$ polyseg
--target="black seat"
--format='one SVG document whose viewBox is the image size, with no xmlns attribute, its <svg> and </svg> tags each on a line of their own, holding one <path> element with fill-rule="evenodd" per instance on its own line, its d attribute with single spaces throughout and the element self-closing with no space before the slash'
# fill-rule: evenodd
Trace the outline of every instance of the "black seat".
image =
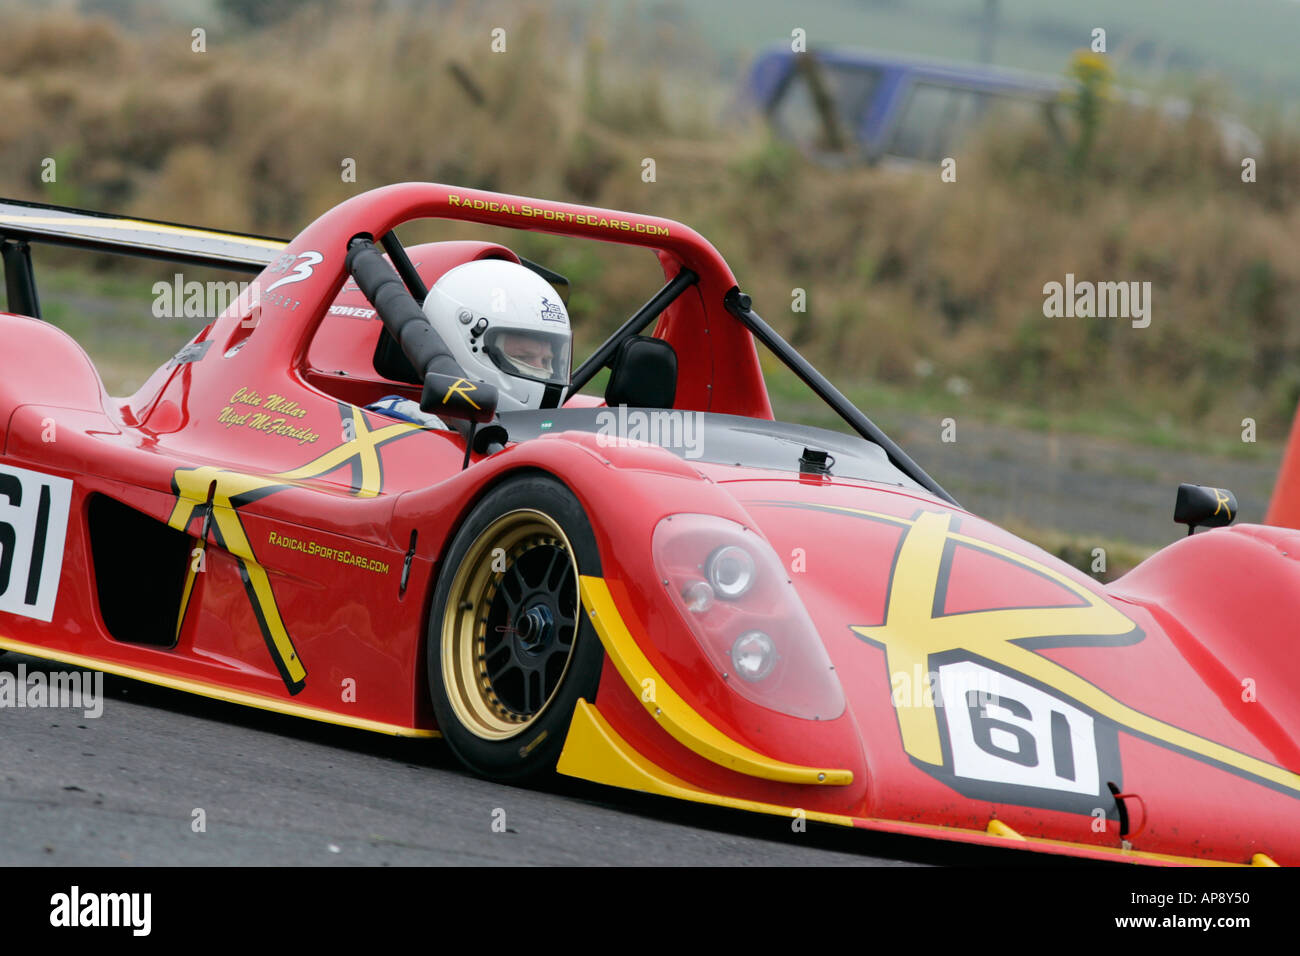
<svg viewBox="0 0 1300 956">
<path fill-rule="evenodd" d="M 643 408 L 673 408 L 677 381 L 677 358 L 674 348 L 666 340 L 645 336 L 632 336 L 624 341 L 617 350 L 611 364 L 610 376 L 605 391 L 605 403 L 611 407 L 622 405 Z"/>
</svg>

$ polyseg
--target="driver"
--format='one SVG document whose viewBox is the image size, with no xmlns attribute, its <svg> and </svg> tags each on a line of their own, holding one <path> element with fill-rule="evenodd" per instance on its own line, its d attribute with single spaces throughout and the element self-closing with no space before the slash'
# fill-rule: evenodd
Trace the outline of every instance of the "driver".
<svg viewBox="0 0 1300 956">
<path fill-rule="evenodd" d="M 548 378 L 553 375 L 554 357 L 554 346 L 548 339 L 540 339 L 527 334 L 516 332 L 505 332 L 500 339 L 500 348 L 504 357 L 520 374 L 530 378 Z"/>
<path fill-rule="evenodd" d="M 549 391 L 553 396 L 548 406 L 556 406 L 571 377 L 571 333 L 568 314 L 560 296 L 547 281 L 520 264 L 499 258 L 467 262 L 448 271 L 433 286 L 424 303 L 425 314 L 467 376 L 497 387 L 499 410 L 538 409 Z"/>
</svg>

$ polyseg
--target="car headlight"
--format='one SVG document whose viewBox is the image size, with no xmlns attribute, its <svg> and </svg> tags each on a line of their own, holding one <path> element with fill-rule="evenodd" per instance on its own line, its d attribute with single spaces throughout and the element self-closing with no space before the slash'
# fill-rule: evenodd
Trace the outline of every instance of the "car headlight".
<svg viewBox="0 0 1300 956">
<path fill-rule="evenodd" d="M 758 533 L 728 519 L 704 514 L 678 514 L 662 519 L 655 530 L 652 547 L 656 568 L 675 608 L 723 680 L 739 695 L 757 704 L 799 718 L 829 720 L 842 715 L 846 700 L 825 648 L 784 567 L 770 545 Z"/>
<path fill-rule="evenodd" d="M 753 584 L 756 569 L 754 559 L 750 553 L 742 547 L 734 545 L 726 545 L 716 550 L 710 557 L 706 565 L 708 582 L 717 596 L 727 600 L 735 600 L 747 592 Z"/>
<path fill-rule="evenodd" d="M 688 610 L 694 613 L 702 613 L 707 611 L 712 607 L 715 596 L 714 589 L 707 581 L 697 580 L 685 585 L 682 594 L 683 603 Z"/>
<path fill-rule="evenodd" d="M 746 680 L 755 681 L 761 680 L 768 676 L 776 664 L 777 656 L 775 646 L 771 638 L 762 631 L 754 630 L 743 633 L 731 647 L 731 659 L 737 674 Z"/>
</svg>

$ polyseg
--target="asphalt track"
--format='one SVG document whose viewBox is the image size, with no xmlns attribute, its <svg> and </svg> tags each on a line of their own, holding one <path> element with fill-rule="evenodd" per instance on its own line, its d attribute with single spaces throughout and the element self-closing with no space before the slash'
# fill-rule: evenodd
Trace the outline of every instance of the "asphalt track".
<svg viewBox="0 0 1300 956">
<path fill-rule="evenodd" d="M 441 741 L 396 739 L 226 704 L 124 679 L 105 677 L 102 716 L 87 719 L 81 709 L 0 707 L 0 865 L 309 865 L 313 866 L 496 865 L 795 865 L 1033 864 L 1044 861 L 1032 854 L 953 845 L 814 824 L 797 834 L 786 819 L 701 807 L 561 779 L 535 790 L 497 785 L 464 772 Z M 0 656 L 0 670 L 50 670 L 58 666 L 18 655 Z M 205 832 L 195 832 L 196 810 L 203 810 Z"/>
<path fill-rule="evenodd" d="M 1181 481 L 1223 487 L 1233 491 L 1239 504 L 1238 522 L 1262 522 L 1281 462 L 1282 446 L 1278 436 L 1254 458 L 1228 458 L 1196 450 L 1153 447 L 1093 436 L 1045 433 L 958 418 L 954 443 L 942 442 L 939 417 L 892 414 L 885 430 L 970 511 L 994 523 L 1021 522 L 1035 528 L 1061 530 L 1086 540 L 1094 534 L 1156 550 L 1185 535 L 1186 529 L 1172 523 L 1176 490 Z"/>
</svg>

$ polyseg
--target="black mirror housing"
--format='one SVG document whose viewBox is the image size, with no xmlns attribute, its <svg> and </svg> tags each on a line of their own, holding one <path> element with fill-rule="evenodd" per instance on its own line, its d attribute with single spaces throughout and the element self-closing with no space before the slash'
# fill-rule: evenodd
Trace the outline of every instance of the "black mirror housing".
<svg viewBox="0 0 1300 956">
<path fill-rule="evenodd" d="M 1235 496 L 1227 489 L 1184 483 L 1178 486 L 1174 517 L 1175 522 L 1189 525 L 1189 535 L 1199 526 L 1218 527 L 1229 525 L 1236 517 L 1238 505 Z"/>
<path fill-rule="evenodd" d="M 442 417 L 481 423 L 490 421 L 495 417 L 498 395 L 495 386 L 482 382 L 473 382 L 468 379 L 436 372 L 430 372 L 425 375 L 420 405 L 422 411 Z"/>
</svg>

